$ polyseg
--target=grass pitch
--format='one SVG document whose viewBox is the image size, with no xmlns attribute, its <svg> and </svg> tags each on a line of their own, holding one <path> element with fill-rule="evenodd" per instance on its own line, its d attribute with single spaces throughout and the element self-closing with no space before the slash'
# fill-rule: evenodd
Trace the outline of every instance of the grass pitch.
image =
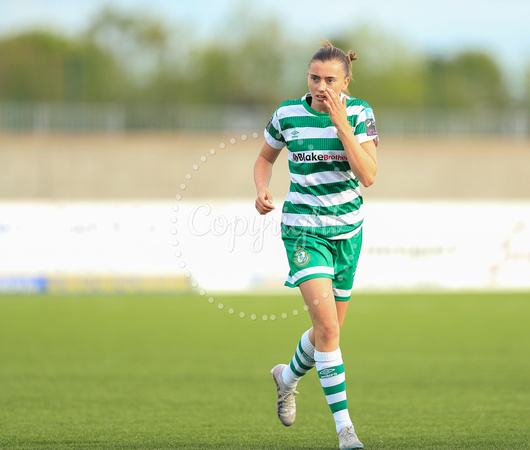
<svg viewBox="0 0 530 450">
<path fill-rule="evenodd" d="M 297 422 L 290 428 L 282 427 L 275 414 L 275 386 L 268 372 L 277 362 L 288 362 L 302 332 L 311 325 L 298 296 L 270 297 L 216 296 L 212 303 L 202 296 L 1 296 L 0 301 L 0 448 L 18 449 L 109 448 L 270 449 L 333 449 L 338 447 L 333 421 L 314 370 L 299 383 Z M 530 385 L 530 293 L 354 295 L 343 330 L 341 346 L 346 367 L 349 408 L 358 433 L 367 449 L 529 449 Z"/>
</svg>

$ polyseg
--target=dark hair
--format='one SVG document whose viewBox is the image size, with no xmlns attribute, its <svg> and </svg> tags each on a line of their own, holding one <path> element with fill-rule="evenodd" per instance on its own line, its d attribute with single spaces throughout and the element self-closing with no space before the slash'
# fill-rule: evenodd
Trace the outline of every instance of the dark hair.
<svg viewBox="0 0 530 450">
<path fill-rule="evenodd" d="M 319 61 L 323 62 L 332 61 L 337 61 L 342 63 L 344 71 L 346 77 L 352 78 L 352 61 L 356 61 L 357 57 L 354 51 L 349 50 L 347 54 L 340 49 L 333 46 L 327 39 L 323 39 L 322 42 L 321 47 L 313 56 L 309 64 L 309 67 L 313 61 Z M 347 90 L 345 91 L 349 94 Z"/>
</svg>

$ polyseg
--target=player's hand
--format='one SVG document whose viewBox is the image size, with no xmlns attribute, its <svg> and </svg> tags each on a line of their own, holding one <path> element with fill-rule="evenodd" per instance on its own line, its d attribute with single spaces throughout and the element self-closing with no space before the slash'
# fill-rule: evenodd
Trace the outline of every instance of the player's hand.
<svg viewBox="0 0 530 450">
<path fill-rule="evenodd" d="M 329 88 L 327 88 L 325 92 L 326 99 L 325 101 L 330 117 L 330 119 L 335 127 L 340 131 L 342 130 L 351 129 L 350 125 L 347 118 L 346 101 L 346 97 L 344 97 L 341 102 L 340 96 L 336 92 Z"/>
<path fill-rule="evenodd" d="M 275 209 L 275 206 L 272 204 L 273 200 L 272 194 L 270 192 L 267 188 L 261 188 L 258 193 L 258 195 L 255 204 L 257 210 L 261 215 L 265 215 Z"/>
</svg>

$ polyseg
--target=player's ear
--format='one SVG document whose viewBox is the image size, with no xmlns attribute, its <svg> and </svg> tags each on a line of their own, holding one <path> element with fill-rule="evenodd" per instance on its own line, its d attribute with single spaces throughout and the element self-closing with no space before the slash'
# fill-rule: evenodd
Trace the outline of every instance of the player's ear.
<svg viewBox="0 0 530 450">
<path fill-rule="evenodd" d="M 348 94 L 348 86 L 350 82 L 350 77 L 346 77 L 344 80 L 342 91 L 343 92 L 347 94 Z"/>
</svg>

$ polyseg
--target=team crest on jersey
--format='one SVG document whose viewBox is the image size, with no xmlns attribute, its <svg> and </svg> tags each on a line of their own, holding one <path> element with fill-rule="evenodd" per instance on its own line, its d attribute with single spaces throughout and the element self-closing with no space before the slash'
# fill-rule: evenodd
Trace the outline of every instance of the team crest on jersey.
<svg viewBox="0 0 530 450">
<path fill-rule="evenodd" d="M 297 248 L 299 249 L 295 252 L 294 257 L 294 262 L 298 267 L 302 267 L 306 266 L 309 262 L 311 258 L 309 253 L 304 249 L 300 247 Z"/>
</svg>

